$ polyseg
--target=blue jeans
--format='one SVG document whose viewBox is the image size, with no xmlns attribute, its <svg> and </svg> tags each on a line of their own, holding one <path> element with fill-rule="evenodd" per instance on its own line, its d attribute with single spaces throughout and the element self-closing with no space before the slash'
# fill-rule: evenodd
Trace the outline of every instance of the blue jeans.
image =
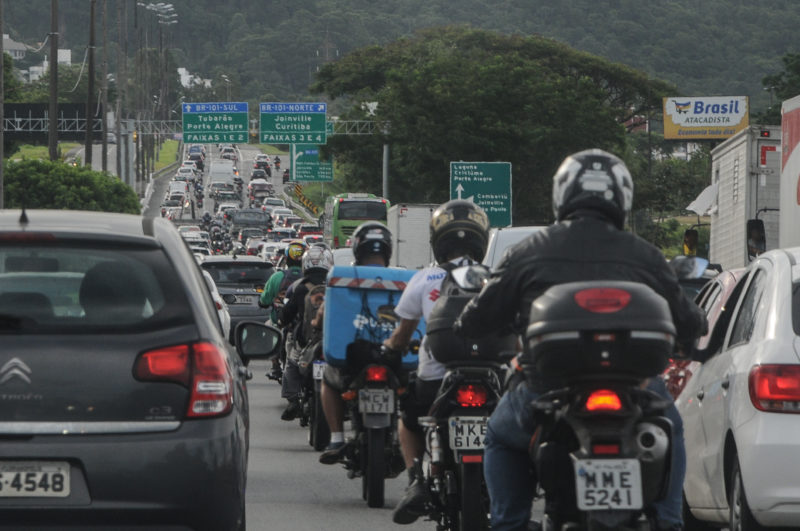
<svg viewBox="0 0 800 531">
<path fill-rule="evenodd" d="M 534 490 L 533 472 L 528 450 L 535 428 L 528 406 L 538 395 L 523 383 L 504 395 L 489 420 L 484 453 L 484 474 L 491 500 L 491 525 L 493 531 L 517 531 L 526 530 L 530 519 Z M 672 444 L 672 463 L 667 496 L 653 505 L 660 524 L 682 524 L 682 490 L 686 467 L 686 458 L 682 421 L 675 406 L 671 405 L 666 411 L 666 416 L 673 423 Z M 649 381 L 647 388 L 666 398 L 671 399 L 662 379 L 654 378 Z"/>
</svg>

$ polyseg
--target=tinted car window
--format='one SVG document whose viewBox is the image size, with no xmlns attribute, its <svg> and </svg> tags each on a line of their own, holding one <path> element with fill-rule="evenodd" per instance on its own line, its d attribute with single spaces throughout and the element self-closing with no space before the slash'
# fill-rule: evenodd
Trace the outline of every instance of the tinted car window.
<svg viewBox="0 0 800 531">
<path fill-rule="evenodd" d="M 800 335 L 800 282 L 794 282 L 792 290 L 792 314 L 793 330 L 796 335 Z"/>
<path fill-rule="evenodd" d="M 250 222 L 261 222 L 266 224 L 268 220 L 266 213 L 262 212 L 235 212 L 233 218 L 233 223 Z"/>
<path fill-rule="evenodd" d="M 343 220 L 357 220 L 361 219 L 380 220 L 387 220 L 387 209 L 385 203 L 377 201 L 345 201 L 339 204 L 338 219 Z"/>
<path fill-rule="evenodd" d="M 274 271 L 271 264 L 255 262 L 239 262 L 203 262 L 202 268 L 209 272 L 214 280 L 216 284 L 249 283 L 265 283 Z"/>
<path fill-rule="evenodd" d="M 161 249 L 95 247 L 90 245 L 59 243 L 51 245 L 3 246 L 0 250 L 0 316 L 0 331 L 30 328 L 42 333 L 84 333 L 101 329 L 108 332 L 127 331 L 132 328 L 154 329 L 192 322 L 191 315 L 187 313 L 188 303 L 180 287 L 181 282 Z"/>
<path fill-rule="evenodd" d="M 758 270 L 755 274 L 746 292 L 733 326 L 730 342 L 730 346 L 748 342 L 752 334 L 756 315 L 756 311 L 762 295 L 765 284 L 765 274 L 763 270 Z"/>
</svg>

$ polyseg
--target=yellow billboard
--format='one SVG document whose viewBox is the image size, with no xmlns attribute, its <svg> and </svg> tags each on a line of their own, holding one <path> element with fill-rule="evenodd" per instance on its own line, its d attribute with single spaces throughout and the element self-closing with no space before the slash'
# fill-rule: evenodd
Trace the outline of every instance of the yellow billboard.
<svg viewBox="0 0 800 531">
<path fill-rule="evenodd" d="M 744 96 L 716 97 L 673 97 L 663 98 L 664 139 L 686 140 L 723 139 L 729 138 L 749 125 L 748 97 Z"/>
</svg>

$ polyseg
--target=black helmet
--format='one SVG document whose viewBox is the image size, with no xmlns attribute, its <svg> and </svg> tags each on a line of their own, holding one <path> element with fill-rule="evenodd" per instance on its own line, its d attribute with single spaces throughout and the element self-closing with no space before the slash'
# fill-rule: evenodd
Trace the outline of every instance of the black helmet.
<svg viewBox="0 0 800 531">
<path fill-rule="evenodd" d="M 212 218 L 211 214 L 209 212 L 205 212 L 202 219 L 206 222 L 210 222 Z"/>
<path fill-rule="evenodd" d="M 430 222 L 430 241 L 436 261 L 440 263 L 446 262 L 449 257 L 459 254 L 466 255 L 479 262 L 483 257 L 487 248 L 489 224 L 488 217 L 482 208 L 470 201 L 457 199 L 441 204 L 434 212 Z"/>
<path fill-rule="evenodd" d="M 629 171 L 622 160 L 614 155 L 598 149 L 591 149 L 570 155 L 564 160 L 554 176 L 553 185 L 553 207 L 556 218 L 559 222 L 578 209 L 590 209 L 604 212 L 621 230 L 631 209 L 633 196 L 633 182 Z"/>
<path fill-rule="evenodd" d="M 392 249 L 391 233 L 388 228 L 381 223 L 376 221 L 368 221 L 358 226 L 354 232 L 352 238 L 352 248 L 356 263 L 358 265 L 362 264 L 368 255 L 373 254 L 378 254 L 382 255 L 387 265 L 390 261 Z"/>
</svg>

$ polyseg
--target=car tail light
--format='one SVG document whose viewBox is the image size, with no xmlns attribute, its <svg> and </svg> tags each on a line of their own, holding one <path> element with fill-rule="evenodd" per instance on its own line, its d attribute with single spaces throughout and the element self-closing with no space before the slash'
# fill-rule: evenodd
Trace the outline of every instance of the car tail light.
<svg viewBox="0 0 800 531">
<path fill-rule="evenodd" d="M 592 455 L 620 455 L 620 444 L 592 444 Z"/>
<path fill-rule="evenodd" d="M 145 381 L 165 381 L 179 383 L 189 388 L 191 393 L 187 413 L 187 417 L 209 417 L 227 414 L 231 410 L 233 402 L 233 384 L 224 353 L 216 346 L 206 341 L 197 343 L 172 346 L 145 352 L 137 358 L 134 368 L 134 374 L 137 379 Z"/>
<path fill-rule="evenodd" d="M 339 240 L 338 236 L 334 236 L 333 240 L 334 242 L 334 248 L 338 248 L 339 246 Z"/>
<path fill-rule="evenodd" d="M 469 455 L 462 455 L 461 458 L 461 462 L 464 463 L 482 463 L 483 461 L 483 455 L 481 454 L 477 454 L 471 455 L 473 454 Z"/>
<path fill-rule="evenodd" d="M 368 366 L 366 373 L 366 381 L 371 382 L 384 382 L 388 381 L 388 372 L 387 367 L 378 365 Z"/>
<path fill-rule="evenodd" d="M 218 311 L 223 309 L 222 303 L 219 301 L 215 301 L 215 305 Z"/>
<path fill-rule="evenodd" d="M 800 413 L 800 365 L 761 365 L 753 368 L 750 373 L 749 380 L 749 390 L 752 404 L 759 410 L 773 412 Z"/>
<path fill-rule="evenodd" d="M 609 390 L 600 389 L 592 392 L 586 400 L 585 409 L 591 412 L 614 411 L 618 411 L 622 410 L 622 404 L 620 399 L 616 392 Z"/>
<path fill-rule="evenodd" d="M 630 293 L 624 290 L 613 288 L 592 288 L 577 292 L 574 296 L 575 301 L 580 307 L 593 313 L 611 313 L 619 311 L 625 308 L 629 303 L 631 299 Z"/>
<path fill-rule="evenodd" d="M 485 387 L 481 385 L 467 384 L 458 387 L 456 393 L 456 400 L 461 407 L 480 407 L 486 404 L 487 398 L 487 391 Z"/>
</svg>

